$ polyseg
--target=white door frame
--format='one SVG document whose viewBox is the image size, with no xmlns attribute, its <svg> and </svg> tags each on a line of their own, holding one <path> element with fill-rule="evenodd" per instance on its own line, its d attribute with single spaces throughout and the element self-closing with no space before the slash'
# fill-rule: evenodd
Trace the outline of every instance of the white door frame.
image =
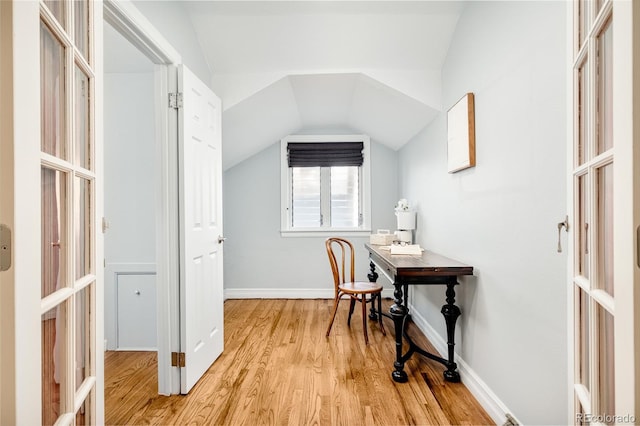
<svg viewBox="0 0 640 426">
<path fill-rule="evenodd" d="M 638 285 L 640 281 L 640 183 L 640 154 L 638 147 L 640 140 L 640 102 L 638 98 L 640 91 L 640 47 L 637 42 L 640 31 L 640 4 L 634 0 L 615 0 L 613 4 L 614 23 L 613 34 L 613 83 L 614 115 L 613 130 L 616 140 L 616 152 L 614 174 L 614 254 L 615 298 L 615 342 L 626 342 L 625 351 L 615 350 L 615 402 L 617 415 L 633 415 L 636 422 L 640 417 L 640 292 Z M 616 343 L 616 350 L 621 345 Z"/>
<path fill-rule="evenodd" d="M 129 0 L 104 0 L 104 19 L 154 63 L 154 85 L 156 112 L 157 147 L 156 228 L 157 298 L 158 390 L 162 395 L 180 394 L 180 372 L 178 367 L 171 367 L 171 352 L 180 352 L 179 329 L 179 279 L 178 190 L 177 114 L 171 114 L 168 105 L 168 93 L 177 91 L 176 66 L 182 62 L 181 56 Z"/>
</svg>

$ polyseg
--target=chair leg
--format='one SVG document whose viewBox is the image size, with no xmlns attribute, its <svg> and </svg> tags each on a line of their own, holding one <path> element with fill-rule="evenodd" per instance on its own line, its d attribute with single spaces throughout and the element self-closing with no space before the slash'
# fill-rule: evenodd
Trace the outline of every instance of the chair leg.
<svg viewBox="0 0 640 426">
<path fill-rule="evenodd" d="M 366 296 L 364 293 L 362 296 L 362 309 L 363 329 L 365 342 L 368 346 L 368 341 L 367 322 L 366 301 Z"/>
<path fill-rule="evenodd" d="M 326 337 L 329 337 L 332 326 L 334 322 L 339 303 L 341 298 L 341 294 L 339 292 L 336 296 L 332 315 L 326 334 Z"/>
<path fill-rule="evenodd" d="M 379 325 L 383 335 L 386 336 L 386 332 L 384 326 L 382 318 L 383 318 L 381 307 L 381 292 L 376 294 L 377 299 L 378 303 L 378 317 Z"/>
<path fill-rule="evenodd" d="M 356 301 L 356 299 L 353 295 L 352 297 L 351 295 L 349 312 L 348 319 L 348 325 L 350 328 L 350 323 L 352 315 L 353 314 Z"/>
</svg>

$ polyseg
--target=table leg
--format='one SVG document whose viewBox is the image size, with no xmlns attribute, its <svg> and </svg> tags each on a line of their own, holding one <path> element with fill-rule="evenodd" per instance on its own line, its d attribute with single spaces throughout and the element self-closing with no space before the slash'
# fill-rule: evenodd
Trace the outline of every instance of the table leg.
<svg viewBox="0 0 640 426">
<path fill-rule="evenodd" d="M 444 380 L 451 382 L 460 382 L 460 376 L 457 370 L 457 365 L 454 361 L 455 331 L 455 325 L 458 317 L 461 313 L 459 307 L 455 305 L 455 291 L 454 286 L 458 283 L 454 280 L 451 282 L 447 283 L 446 298 L 446 303 L 442 308 L 441 312 L 445 318 L 447 334 L 448 356 L 447 369 L 444 373 Z"/>
<path fill-rule="evenodd" d="M 404 370 L 404 364 L 402 352 L 403 331 L 404 325 L 404 320 L 408 312 L 407 308 L 403 304 L 403 299 L 402 284 L 396 282 L 394 285 L 395 289 L 394 294 L 394 300 L 395 304 L 391 306 L 390 311 L 391 316 L 394 322 L 396 345 L 396 360 L 394 363 L 394 370 L 392 373 L 393 380 L 397 382 L 406 382 L 408 378 L 407 374 Z"/>
<path fill-rule="evenodd" d="M 375 270 L 375 264 L 372 262 L 370 262 L 370 272 L 367 276 L 369 280 L 369 282 L 377 282 L 377 280 L 379 276 Z M 374 297 L 371 301 L 371 305 L 370 309 L 369 318 L 372 320 L 377 320 L 378 318 L 378 314 L 376 313 L 375 306 L 375 295 Z M 381 294 L 377 296 L 381 298 Z"/>
<path fill-rule="evenodd" d="M 407 307 L 408 307 L 408 284 L 404 284 L 403 286 L 404 296 L 404 306 Z"/>
</svg>

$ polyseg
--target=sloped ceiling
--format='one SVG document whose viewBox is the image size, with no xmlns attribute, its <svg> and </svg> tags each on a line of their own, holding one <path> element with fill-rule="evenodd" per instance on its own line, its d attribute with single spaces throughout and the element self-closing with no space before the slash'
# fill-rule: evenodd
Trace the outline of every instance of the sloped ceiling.
<svg viewBox="0 0 640 426">
<path fill-rule="evenodd" d="M 438 110 L 427 106 L 380 82 L 365 74 L 344 74 L 293 75 L 283 78 L 227 110 L 223 113 L 223 159 L 225 169 L 237 164 L 287 135 L 298 133 L 323 133 L 330 129 L 345 129 L 354 133 L 366 133 L 374 140 L 398 150 L 435 117 Z"/>
<path fill-rule="evenodd" d="M 225 73 L 245 73 L 281 70 L 369 68 L 427 69 L 441 66 L 449 46 L 449 42 L 463 5 L 457 1 L 343 1 L 183 1 L 190 16 L 203 51 L 214 74 Z"/>
<path fill-rule="evenodd" d="M 459 1 L 237 1 L 183 1 L 204 55 L 212 72 L 212 88 L 223 99 L 223 166 L 228 169 L 289 134 L 339 129 L 368 134 L 372 139 L 393 149 L 399 149 L 431 121 L 441 109 L 441 70 L 464 3 Z"/>
</svg>

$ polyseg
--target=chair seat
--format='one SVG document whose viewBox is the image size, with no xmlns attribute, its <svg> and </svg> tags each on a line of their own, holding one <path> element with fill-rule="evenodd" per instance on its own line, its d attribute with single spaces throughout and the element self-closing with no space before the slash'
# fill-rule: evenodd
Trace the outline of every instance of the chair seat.
<svg viewBox="0 0 640 426">
<path fill-rule="evenodd" d="M 382 291 L 383 287 L 382 285 L 376 283 L 366 282 L 348 282 L 339 285 L 339 290 L 345 293 L 352 294 L 363 294 L 374 293 Z"/>
</svg>

